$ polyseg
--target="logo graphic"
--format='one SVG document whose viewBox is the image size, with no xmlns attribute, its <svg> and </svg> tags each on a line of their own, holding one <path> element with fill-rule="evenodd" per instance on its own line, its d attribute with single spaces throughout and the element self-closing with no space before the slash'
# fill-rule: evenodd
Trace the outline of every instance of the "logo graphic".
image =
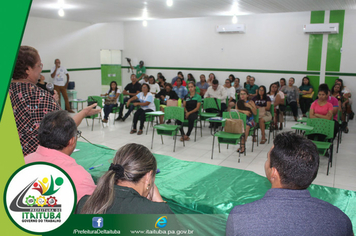
<svg viewBox="0 0 356 236">
<path fill-rule="evenodd" d="M 167 223 L 167 216 L 163 216 L 161 217 L 160 217 L 156 220 L 155 227 L 156 228 L 162 228 L 166 227 Z"/>
<path fill-rule="evenodd" d="M 92 220 L 92 224 L 93 228 L 102 228 L 103 226 L 103 218 L 101 217 L 93 217 Z"/>
<path fill-rule="evenodd" d="M 69 177 L 63 170 L 56 166 L 51 164 L 40 162 L 26 165 L 22 167 L 13 174 L 9 180 L 5 189 L 4 201 L 9 218 L 21 229 L 35 233 L 44 233 L 56 229 L 67 220 L 74 208 L 76 199 L 76 194 L 72 183 Z"/>
</svg>

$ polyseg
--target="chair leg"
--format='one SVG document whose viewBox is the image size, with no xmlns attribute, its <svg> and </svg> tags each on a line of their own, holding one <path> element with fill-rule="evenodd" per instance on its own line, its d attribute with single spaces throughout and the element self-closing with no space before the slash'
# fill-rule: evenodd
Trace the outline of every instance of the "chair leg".
<svg viewBox="0 0 356 236">
<path fill-rule="evenodd" d="M 228 143 L 227 146 L 227 150 L 229 146 L 229 145 Z"/>
<path fill-rule="evenodd" d="M 214 146 L 215 136 L 213 136 L 212 149 L 211 159 L 213 159 Z"/>
<path fill-rule="evenodd" d="M 89 126 L 87 118 L 84 120 L 86 120 L 87 126 Z"/>
<path fill-rule="evenodd" d="M 197 122 L 195 125 L 195 135 L 194 142 L 196 142 L 196 138 L 197 130 Z"/>
<path fill-rule="evenodd" d="M 220 143 L 218 142 L 219 153 L 221 153 L 220 148 Z"/>
<path fill-rule="evenodd" d="M 202 123 L 200 119 L 200 124 L 201 136 L 202 138 Z"/>
<path fill-rule="evenodd" d="M 271 126 L 270 126 L 269 130 L 268 141 L 268 145 L 270 142 L 270 138 L 271 130 Z"/>
<path fill-rule="evenodd" d="M 162 144 L 164 144 L 163 141 L 163 136 L 161 134 L 161 140 Z"/>
<path fill-rule="evenodd" d="M 339 147 L 340 136 L 340 132 L 338 132 L 337 144 L 337 148 L 336 153 L 338 153 Z"/>
<path fill-rule="evenodd" d="M 151 150 L 153 148 L 153 144 L 154 134 L 154 127 L 153 129 L 152 137 L 151 144 Z"/>
<path fill-rule="evenodd" d="M 92 129 L 91 129 L 93 132 L 94 121 L 94 117 L 92 120 Z"/>
<path fill-rule="evenodd" d="M 252 143 L 252 151 L 253 153 L 254 145 L 254 139 L 255 135 L 253 133 L 252 140 L 253 138 Z M 245 148 L 246 150 L 246 145 L 247 139 L 245 141 Z"/>
<path fill-rule="evenodd" d="M 146 123 L 148 123 L 146 129 L 146 136 L 148 133 L 149 122 Z"/>
<path fill-rule="evenodd" d="M 177 135 L 175 135 L 174 138 L 174 147 L 173 152 L 175 152 L 176 141 Z M 184 141 L 184 140 L 183 139 L 183 141 Z"/>
</svg>

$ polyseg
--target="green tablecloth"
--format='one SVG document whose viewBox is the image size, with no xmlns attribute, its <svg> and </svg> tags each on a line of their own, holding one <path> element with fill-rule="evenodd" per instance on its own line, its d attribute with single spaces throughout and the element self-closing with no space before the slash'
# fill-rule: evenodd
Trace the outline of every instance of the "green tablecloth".
<svg viewBox="0 0 356 236">
<path fill-rule="evenodd" d="M 218 234 L 224 234 L 227 216 L 234 206 L 249 203 L 262 198 L 271 185 L 266 178 L 256 174 L 254 172 L 219 166 L 196 162 L 183 161 L 167 156 L 155 154 L 159 168 L 161 172 L 156 175 L 156 184 L 162 196 L 168 203 L 175 214 L 216 214 L 217 220 L 214 225 L 206 225 L 206 227 L 220 228 Z M 81 150 L 70 155 L 90 173 L 95 181 L 107 170 L 116 151 L 103 149 L 87 143 L 78 142 L 77 148 Z M 312 185 L 308 188 L 312 196 L 328 202 L 336 206 L 348 215 L 353 224 L 354 232 L 356 232 L 356 192 L 352 191 L 317 185 Z M 89 168 L 103 163 L 103 166 L 90 170 Z"/>
</svg>

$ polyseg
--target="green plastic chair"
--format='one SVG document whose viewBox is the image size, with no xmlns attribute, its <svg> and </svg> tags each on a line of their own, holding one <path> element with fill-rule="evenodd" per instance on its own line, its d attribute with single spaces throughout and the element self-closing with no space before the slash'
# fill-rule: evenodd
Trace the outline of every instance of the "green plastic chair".
<svg viewBox="0 0 356 236">
<path fill-rule="evenodd" d="M 242 139 L 245 134 L 244 133 L 240 134 L 236 134 L 230 133 L 223 131 L 218 131 L 213 134 L 212 150 L 211 159 L 213 159 L 214 147 L 215 137 L 219 138 L 218 139 L 218 143 L 219 151 L 220 154 L 220 143 L 228 144 L 227 145 L 227 149 L 229 144 L 236 145 L 240 143 Z M 243 120 L 244 128 L 245 130 L 246 128 L 246 115 L 240 112 L 239 113 L 235 112 L 223 112 L 223 118 L 226 119 L 231 119 L 229 118 L 235 119 L 239 119 Z M 242 153 L 239 153 L 239 157 L 238 162 L 240 162 L 240 154 Z M 246 147 L 245 150 L 244 154 L 246 157 Z M 245 140 L 245 144 L 246 146 L 246 142 Z M 231 118 L 230 116 L 231 113 Z"/>
<path fill-rule="evenodd" d="M 218 101 L 216 102 L 214 98 L 204 98 L 203 105 L 203 110 L 205 111 L 207 109 L 216 109 L 220 111 L 221 109 L 221 100 L 219 99 L 215 99 Z M 205 120 L 209 118 L 215 117 L 219 114 L 217 113 L 202 112 L 199 119 L 204 120 L 204 127 L 205 125 Z M 218 104 L 218 108 L 217 106 Z"/>
<path fill-rule="evenodd" d="M 161 140 L 163 145 L 163 135 L 168 136 L 173 136 L 174 138 L 174 145 L 173 152 L 175 152 L 176 141 L 179 130 L 183 125 L 184 119 L 184 108 L 182 107 L 176 107 L 170 106 L 165 108 L 164 120 L 173 119 L 178 120 L 182 122 L 182 125 L 161 124 L 153 126 L 152 138 L 151 145 L 151 149 L 153 148 L 154 132 L 155 134 L 154 129 L 156 129 L 158 135 L 161 135 Z M 185 146 L 185 143 L 183 138 L 183 146 Z"/>
<path fill-rule="evenodd" d="M 93 132 L 94 123 L 94 119 L 98 117 L 99 123 L 103 121 L 102 120 L 101 111 L 99 114 L 95 114 L 90 116 L 86 116 L 85 118 L 86 120 L 87 126 L 89 126 L 88 119 L 92 119 L 92 129 L 91 129 Z M 103 98 L 99 96 L 88 96 L 88 101 L 96 100 L 94 101 L 97 103 L 97 107 L 103 108 Z M 103 123 L 102 124 L 104 127 Z"/>
<path fill-rule="evenodd" d="M 157 115 L 150 114 L 146 114 L 146 122 L 148 122 L 146 129 L 146 134 L 147 136 L 149 126 L 150 122 L 152 127 L 153 127 L 153 123 L 156 116 Z M 156 98 L 154 100 L 155 107 L 155 111 L 160 111 L 160 100 Z"/>
<path fill-rule="evenodd" d="M 307 125 L 312 127 L 315 128 L 311 131 L 307 131 L 306 130 L 305 135 L 318 134 L 324 135 L 326 136 L 324 140 L 325 141 L 320 141 L 312 140 L 313 143 L 317 146 L 318 150 L 322 151 L 322 155 L 325 155 L 326 151 L 329 150 L 329 157 L 327 171 L 327 176 L 329 172 L 329 166 L 332 167 L 333 149 L 334 124 L 334 121 L 320 118 L 313 118 L 307 120 Z"/>
</svg>

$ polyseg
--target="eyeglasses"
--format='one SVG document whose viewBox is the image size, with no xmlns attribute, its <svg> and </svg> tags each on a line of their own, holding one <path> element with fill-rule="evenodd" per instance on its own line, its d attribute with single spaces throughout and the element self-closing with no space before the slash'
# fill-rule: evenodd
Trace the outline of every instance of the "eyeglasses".
<svg viewBox="0 0 356 236">
<path fill-rule="evenodd" d="M 37 66 L 40 67 L 42 70 L 43 68 L 43 64 L 41 63 Z"/>
<path fill-rule="evenodd" d="M 248 95 L 245 93 L 240 93 L 240 95 Z"/>
<path fill-rule="evenodd" d="M 77 138 L 78 139 L 81 137 L 82 131 L 77 130 L 77 136 L 76 134 Z"/>
</svg>

